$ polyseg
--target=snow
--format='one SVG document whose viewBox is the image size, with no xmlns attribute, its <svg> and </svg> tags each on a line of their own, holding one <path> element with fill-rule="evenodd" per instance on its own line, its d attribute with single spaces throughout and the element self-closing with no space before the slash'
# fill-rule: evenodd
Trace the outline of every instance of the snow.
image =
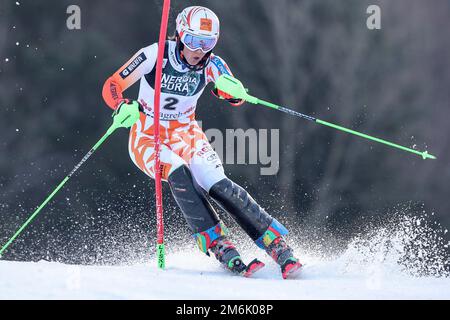
<svg viewBox="0 0 450 320">
<path fill-rule="evenodd" d="M 450 284 L 448 251 L 444 248 L 448 241 L 441 236 L 448 231 L 444 228 L 431 228 L 432 222 L 426 215 L 415 217 L 405 215 L 381 226 L 369 226 L 369 232 L 359 234 L 338 250 L 333 241 L 324 246 L 317 243 L 312 235 L 288 239 L 296 254 L 304 265 L 298 277 L 283 281 L 279 268 L 264 251 L 256 247 L 254 243 L 239 236 L 238 248 L 245 262 L 257 257 L 267 265 L 251 278 L 239 277 L 222 268 L 214 257 L 207 257 L 196 248 L 194 241 L 188 242 L 177 237 L 167 241 L 166 270 L 157 269 L 155 255 L 127 258 L 127 252 L 122 250 L 114 265 L 71 265 L 55 262 L 20 262 L 0 260 L 0 299 L 102 299 L 219 300 L 338 299 L 387 299 L 391 300 L 406 299 L 450 299 Z M 291 225 L 292 234 L 301 234 L 303 230 L 297 230 Z M 324 235 L 319 233 L 319 242 L 323 244 Z M 184 245 L 180 245 L 170 242 L 176 240 Z"/>
<path fill-rule="evenodd" d="M 69 265 L 53 262 L 22 262 L 0 261 L 0 299 L 158 299 L 176 300 L 183 299 L 203 300 L 234 299 L 238 300 L 249 299 L 267 299 L 271 300 L 288 299 L 450 299 L 450 278 L 442 277 L 415 277 L 393 272 L 381 266 L 374 266 L 358 272 L 347 272 L 342 269 L 348 261 L 344 255 L 333 261 L 328 261 L 312 256 L 303 256 L 304 269 L 296 279 L 282 280 L 278 266 L 263 255 L 259 254 L 259 258 L 265 262 L 266 266 L 251 278 L 244 278 L 230 274 L 219 266 L 213 257 L 209 258 L 194 248 L 181 252 L 168 253 L 165 270 L 158 270 L 154 256 L 148 263 L 142 264 L 115 266 L 89 266 Z"/>
</svg>

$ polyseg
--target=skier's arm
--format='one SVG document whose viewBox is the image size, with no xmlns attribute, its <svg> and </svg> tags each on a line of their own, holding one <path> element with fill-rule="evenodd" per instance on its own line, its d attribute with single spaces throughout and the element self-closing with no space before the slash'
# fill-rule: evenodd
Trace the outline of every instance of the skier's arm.
<svg viewBox="0 0 450 320">
<path fill-rule="evenodd" d="M 143 76 L 151 71 L 155 66 L 157 54 L 157 43 L 140 50 L 120 68 L 110 77 L 105 81 L 102 92 L 103 99 L 109 107 L 115 110 L 123 102 L 129 101 L 130 100 L 123 97 L 123 92 L 137 81 Z"/>
<path fill-rule="evenodd" d="M 215 82 L 221 74 L 225 74 L 233 76 L 231 71 L 225 61 L 219 57 L 212 54 L 210 64 L 206 69 L 207 79 L 208 82 Z M 241 99 L 237 99 L 223 92 L 216 89 L 216 88 L 211 91 L 213 95 L 218 98 L 222 98 L 228 101 L 232 106 L 238 106 L 242 105 L 245 101 Z"/>
</svg>

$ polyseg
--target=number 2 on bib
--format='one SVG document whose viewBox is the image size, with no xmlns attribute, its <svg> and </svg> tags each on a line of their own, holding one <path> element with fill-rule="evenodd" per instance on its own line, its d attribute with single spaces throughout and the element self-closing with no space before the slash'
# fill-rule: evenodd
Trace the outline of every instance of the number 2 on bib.
<svg viewBox="0 0 450 320">
<path fill-rule="evenodd" d="M 175 106 L 179 101 L 178 99 L 171 97 L 165 99 L 166 104 L 163 107 L 164 109 L 169 110 L 175 110 L 176 108 L 176 106 Z"/>
</svg>

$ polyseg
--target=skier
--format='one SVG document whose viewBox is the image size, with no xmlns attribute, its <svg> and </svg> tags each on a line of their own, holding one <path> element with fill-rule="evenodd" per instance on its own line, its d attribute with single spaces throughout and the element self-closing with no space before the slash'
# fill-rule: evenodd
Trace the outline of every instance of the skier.
<svg viewBox="0 0 450 320">
<path fill-rule="evenodd" d="M 201 251 L 209 255 L 209 250 L 228 269 L 235 273 L 247 276 L 264 265 L 255 259 L 247 266 L 242 260 L 236 248 L 227 236 L 228 230 L 224 224 L 218 217 L 207 197 L 211 198 L 230 214 L 258 246 L 266 251 L 281 267 L 282 277 L 286 278 L 302 266 L 298 259 L 294 257 L 292 249 L 287 245 L 284 237 L 288 232 L 284 226 L 271 216 L 240 186 L 226 177 L 221 161 L 195 119 L 196 104 L 208 83 L 213 82 L 222 74 L 233 75 L 226 63 L 212 52 L 219 39 L 219 19 L 211 10 L 200 6 L 193 6 L 185 9 L 177 16 L 175 36 L 165 42 L 161 89 L 160 125 L 161 147 L 160 155 L 162 180 L 169 183 L 170 189 L 188 224 Z M 115 110 L 119 109 L 125 104 L 138 104 L 141 118 L 131 127 L 129 142 L 129 154 L 134 163 L 151 178 L 155 177 L 154 166 L 155 160 L 153 126 L 153 111 L 155 70 L 158 48 L 158 42 L 140 50 L 108 79 L 103 86 L 103 97 L 108 106 Z M 138 100 L 123 98 L 123 92 L 138 80 L 140 84 Z M 243 102 L 215 89 L 211 92 L 217 97 L 225 99 L 233 106 L 241 106 Z"/>
</svg>

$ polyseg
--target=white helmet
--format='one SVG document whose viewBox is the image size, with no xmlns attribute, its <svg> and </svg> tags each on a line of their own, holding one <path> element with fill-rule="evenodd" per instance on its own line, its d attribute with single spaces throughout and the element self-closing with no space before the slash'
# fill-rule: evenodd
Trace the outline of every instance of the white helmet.
<svg viewBox="0 0 450 320">
<path fill-rule="evenodd" d="M 186 8 L 177 16 L 176 23 L 176 29 L 180 41 L 191 50 L 193 51 L 201 49 L 203 53 L 207 53 L 211 51 L 217 43 L 220 31 L 220 23 L 218 18 L 214 12 L 207 8 L 199 6 L 192 6 L 187 8 Z"/>
</svg>

